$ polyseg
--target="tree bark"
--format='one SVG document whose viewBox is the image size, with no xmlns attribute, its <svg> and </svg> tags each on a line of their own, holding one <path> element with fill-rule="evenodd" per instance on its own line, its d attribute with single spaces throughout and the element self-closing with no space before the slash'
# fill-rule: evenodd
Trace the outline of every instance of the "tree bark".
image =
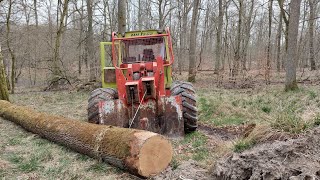
<svg viewBox="0 0 320 180">
<path fill-rule="evenodd" d="M 269 0 L 269 8 L 268 25 L 268 39 L 267 54 L 266 71 L 265 75 L 266 83 L 266 84 L 270 84 L 270 77 L 271 61 L 271 41 L 272 25 L 272 21 L 273 11 L 272 7 L 273 3 L 273 0 Z"/>
<path fill-rule="evenodd" d="M 246 18 L 244 25 L 244 30 L 242 30 L 242 33 L 244 33 L 243 42 L 242 40 L 243 44 L 241 50 L 242 53 L 240 54 L 242 62 L 242 70 L 246 70 L 247 68 L 247 56 L 248 46 L 250 41 L 251 35 L 251 30 L 253 26 L 252 23 L 254 21 L 255 15 L 253 16 L 255 0 L 251 0 L 251 4 L 248 16 Z"/>
<path fill-rule="evenodd" d="M 118 33 L 123 34 L 125 33 L 126 29 L 126 0 L 118 0 Z"/>
<path fill-rule="evenodd" d="M 68 6 L 69 0 L 64 0 L 63 9 L 58 28 L 56 35 L 54 51 L 52 66 L 53 77 L 51 81 L 52 82 L 53 82 L 60 78 L 63 74 L 61 68 L 59 64 L 61 60 L 60 57 L 60 53 L 61 37 L 63 33 L 64 25 L 64 19 L 66 15 L 67 17 Z"/>
<path fill-rule="evenodd" d="M 289 21 L 290 19 L 287 18 L 284 7 L 284 0 L 278 0 L 278 2 L 280 9 L 281 16 L 282 16 L 285 23 L 285 48 L 287 52 L 288 46 L 288 37 Z"/>
<path fill-rule="evenodd" d="M 120 128 L 111 126 L 98 125 L 69 119 L 37 112 L 30 108 L 14 105 L 6 101 L 0 100 L 0 116 L 21 126 L 27 130 L 37 134 L 42 137 L 70 148 L 76 151 L 87 155 L 93 157 L 101 159 L 117 167 L 127 170 L 132 173 L 140 176 L 147 177 L 158 174 L 168 166 L 172 158 L 172 147 L 169 141 L 162 136 L 158 134 L 151 132 L 133 129 Z"/>
<path fill-rule="evenodd" d="M 12 0 L 9 1 L 8 13 L 6 19 L 6 41 L 7 45 L 11 58 L 11 74 L 10 78 L 11 84 L 11 93 L 14 94 L 15 86 L 15 69 L 16 71 L 15 65 L 16 61 L 14 52 L 12 48 L 11 49 L 10 40 L 10 35 L 11 31 L 10 27 L 11 23 L 10 22 L 12 10 L 12 6 L 13 4 Z"/>
<path fill-rule="evenodd" d="M 291 0 L 289 7 L 290 9 L 289 23 L 288 30 L 288 45 L 286 63 L 286 73 L 285 90 L 287 91 L 294 90 L 298 88 L 296 80 L 296 72 L 297 52 L 297 39 L 299 26 L 300 8 L 301 0 Z"/>
<path fill-rule="evenodd" d="M 218 74 L 220 67 L 221 56 L 222 48 L 222 35 L 223 21 L 224 11 L 223 4 L 223 0 L 219 0 L 219 14 L 218 19 L 217 32 L 215 52 L 216 55 L 215 68 L 214 70 L 216 74 Z"/>
<path fill-rule="evenodd" d="M 89 67 L 89 81 L 95 81 L 95 71 L 94 66 L 95 62 L 94 55 L 94 51 L 93 34 L 93 10 L 92 8 L 93 4 L 92 0 L 87 0 L 87 4 L 88 20 L 87 40 L 86 43 L 87 49 L 86 47 L 87 51 L 88 58 L 90 62 Z"/>
<path fill-rule="evenodd" d="M 280 13 L 279 18 L 279 23 L 277 31 L 277 71 L 280 72 L 281 68 L 281 62 L 280 58 L 281 50 L 281 38 L 282 34 L 281 36 L 282 32 L 282 13 Z"/>
<path fill-rule="evenodd" d="M 5 71 L 3 60 L 3 58 L 1 50 L 1 45 L 0 47 L 0 100 L 4 100 L 9 101 L 9 96 L 8 92 L 7 81 Z"/>
<path fill-rule="evenodd" d="M 314 70 L 316 70 L 315 58 L 314 49 L 314 30 L 315 12 L 315 0 L 309 0 L 310 11 L 309 22 L 309 53 L 309 58 L 311 67 L 311 71 Z"/>
<path fill-rule="evenodd" d="M 200 0 L 195 0 L 194 2 L 192 18 L 190 36 L 190 42 L 189 61 L 189 68 L 188 81 L 191 82 L 195 82 L 196 80 L 196 41 L 197 33 L 196 35 L 197 25 L 198 9 L 200 2 Z"/>
<path fill-rule="evenodd" d="M 237 28 L 236 45 L 235 49 L 234 62 L 232 72 L 232 77 L 234 77 L 238 75 L 239 67 L 241 60 L 240 51 L 241 53 L 241 40 L 242 22 L 243 4 L 243 0 L 239 0 L 239 7 L 238 24 Z"/>
<path fill-rule="evenodd" d="M 34 4 L 32 5 L 34 5 L 34 9 L 35 17 L 36 27 L 38 27 L 38 17 L 37 4 L 37 0 L 34 0 Z"/>
</svg>

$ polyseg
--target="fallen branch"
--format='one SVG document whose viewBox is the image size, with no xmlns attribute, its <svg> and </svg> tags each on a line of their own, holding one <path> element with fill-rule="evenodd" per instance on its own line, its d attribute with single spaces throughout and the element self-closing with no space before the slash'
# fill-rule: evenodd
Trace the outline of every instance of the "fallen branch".
<svg viewBox="0 0 320 180">
<path fill-rule="evenodd" d="M 162 136 L 158 134 L 146 131 L 132 129 L 120 128 L 111 126 L 99 125 L 83 122 L 37 112 L 29 108 L 15 105 L 6 101 L 0 100 L 0 116 L 17 124 L 29 131 L 37 134 L 47 139 L 58 143 L 68 147 L 74 150 L 92 157 L 101 159 L 115 166 L 128 171 L 139 176 L 148 177 L 158 174 L 166 168 L 172 159 L 172 147 L 169 141 Z"/>
</svg>

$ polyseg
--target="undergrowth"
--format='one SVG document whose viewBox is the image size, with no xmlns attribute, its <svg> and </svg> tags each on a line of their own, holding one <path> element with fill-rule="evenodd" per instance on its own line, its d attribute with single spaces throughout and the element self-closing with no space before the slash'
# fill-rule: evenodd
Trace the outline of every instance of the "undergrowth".
<svg viewBox="0 0 320 180">
<path fill-rule="evenodd" d="M 318 95 L 320 90 L 310 87 L 302 87 L 297 90 L 287 92 L 283 91 L 283 87 L 271 86 L 266 89 L 249 90 L 239 90 L 235 89 L 231 90 L 216 89 L 215 91 L 211 91 L 203 89 L 198 93 L 199 121 L 200 123 L 214 126 L 226 126 L 253 123 L 257 124 L 266 123 L 278 130 L 293 133 L 300 133 L 313 126 L 320 123 L 320 99 Z"/>
</svg>

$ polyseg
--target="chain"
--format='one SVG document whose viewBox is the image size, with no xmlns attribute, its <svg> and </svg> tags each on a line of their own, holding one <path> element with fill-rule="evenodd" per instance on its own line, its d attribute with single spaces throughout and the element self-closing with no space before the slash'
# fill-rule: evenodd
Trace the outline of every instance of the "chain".
<svg viewBox="0 0 320 180">
<path fill-rule="evenodd" d="M 146 90 L 140 102 L 136 112 L 135 113 L 135 114 L 131 121 L 129 125 L 129 127 L 130 129 L 136 116 L 140 108 L 142 102 L 147 92 Z"/>
</svg>

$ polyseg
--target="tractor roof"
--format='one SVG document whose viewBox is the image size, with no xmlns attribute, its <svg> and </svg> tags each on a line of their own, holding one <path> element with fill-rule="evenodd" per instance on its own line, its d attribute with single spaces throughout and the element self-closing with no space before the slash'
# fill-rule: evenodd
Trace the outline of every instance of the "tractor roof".
<svg viewBox="0 0 320 180">
<path fill-rule="evenodd" d="M 123 36 L 123 35 L 118 34 L 118 37 L 121 38 L 128 38 L 138 36 L 149 36 L 154 35 L 161 34 L 165 32 L 164 30 L 160 31 L 162 30 L 144 30 L 140 31 L 131 31 L 125 32 L 124 37 Z"/>
</svg>

